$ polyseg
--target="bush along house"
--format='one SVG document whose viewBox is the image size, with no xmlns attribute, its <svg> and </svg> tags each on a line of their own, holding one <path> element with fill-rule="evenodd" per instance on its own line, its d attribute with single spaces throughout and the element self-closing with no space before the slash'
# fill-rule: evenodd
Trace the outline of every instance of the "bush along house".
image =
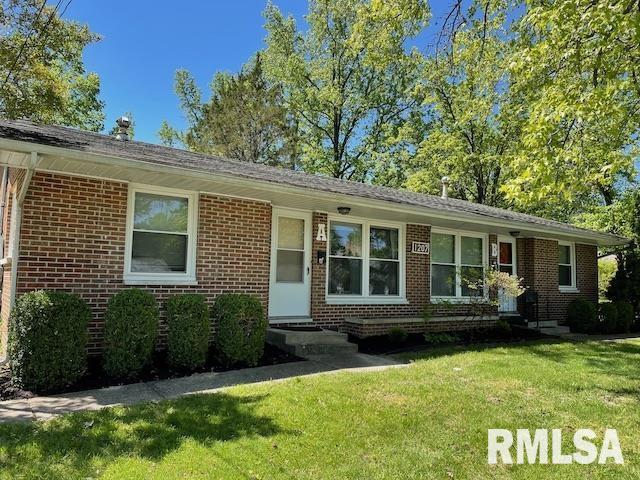
<svg viewBox="0 0 640 480">
<path fill-rule="evenodd" d="M 171 294 L 187 292 L 203 293 L 210 303 L 222 292 L 243 292 L 259 297 L 272 325 L 313 325 L 362 337 L 383 334 L 398 326 L 409 332 L 458 330 L 496 323 L 500 315 L 519 313 L 532 318 L 524 301 L 501 294 L 497 305 L 480 318 L 468 316 L 472 293 L 460 280 L 461 272 L 477 272 L 492 268 L 522 277 L 530 292 L 536 292 L 538 320 L 564 323 L 568 303 L 579 296 L 597 302 L 597 246 L 625 243 L 625 239 L 515 212 L 446 197 L 446 184 L 441 197 L 362 184 L 200 154 L 128 140 L 124 126 L 117 138 L 68 128 L 5 120 L 0 122 L 0 164 L 4 167 L 2 185 L 2 342 L 5 346 L 9 314 L 17 296 L 38 289 L 61 290 L 77 294 L 89 303 L 91 310 L 89 353 L 101 353 L 105 304 L 116 292 L 134 285 L 152 293 L 161 304 Z M 427 320 L 422 314 L 429 305 L 432 312 Z"/>
</svg>

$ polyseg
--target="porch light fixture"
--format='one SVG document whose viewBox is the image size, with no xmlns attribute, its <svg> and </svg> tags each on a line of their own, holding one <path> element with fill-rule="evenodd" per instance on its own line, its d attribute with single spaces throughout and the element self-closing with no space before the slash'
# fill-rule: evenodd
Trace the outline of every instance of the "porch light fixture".
<svg viewBox="0 0 640 480">
<path fill-rule="evenodd" d="M 515 238 L 520 236 L 521 231 L 513 231 L 509 232 L 510 235 Z"/>
<path fill-rule="evenodd" d="M 336 207 L 339 214 L 343 215 L 347 215 L 350 213 L 351 209 L 350 207 L 344 206 Z"/>
</svg>

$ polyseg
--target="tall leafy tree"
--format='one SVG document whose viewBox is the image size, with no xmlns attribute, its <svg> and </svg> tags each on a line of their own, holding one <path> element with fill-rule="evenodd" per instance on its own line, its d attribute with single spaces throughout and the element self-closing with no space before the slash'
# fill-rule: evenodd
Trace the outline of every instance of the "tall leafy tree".
<svg viewBox="0 0 640 480">
<path fill-rule="evenodd" d="M 527 120 L 523 127 L 522 147 L 514 159 L 514 176 L 504 188 L 505 194 L 523 209 L 540 202 L 563 204 L 576 199 L 604 204 L 613 204 L 621 178 L 632 177 L 633 160 L 637 157 L 640 126 L 640 3 L 636 0 L 614 0 L 606 1 L 580 0 L 549 2 L 542 0 L 528 0 L 526 12 L 519 24 L 519 46 L 510 66 L 514 80 L 513 87 L 527 99 L 522 104 Z"/>
<path fill-rule="evenodd" d="M 39 0 L 2 0 L 0 6 L 0 115 L 9 118 L 26 118 L 42 122 L 73 126 L 97 132 L 103 128 L 103 104 L 99 99 L 100 81 L 98 75 L 85 72 L 82 56 L 85 47 L 98 40 L 98 36 L 90 32 L 87 26 L 62 19 L 57 8 L 61 2 L 54 6 L 50 6 Z"/>
<path fill-rule="evenodd" d="M 164 143 L 169 144 L 181 143 L 189 149 L 195 151 L 220 155 L 247 161 L 295 168 L 297 156 L 296 143 L 296 124 L 293 118 L 282 105 L 282 95 L 280 87 L 268 83 L 264 76 L 261 55 L 258 55 L 237 74 L 221 73 L 216 74 L 211 85 L 211 99 L 203 103 L 200 91 L 191 75 L 184 70 L 176 73 L 176 91 L 189 126 L 186 131 L 180 132 L 171 128 L 165 121 L 159 134 Z"/>
<path fill-rule="evenodd" d="M 269 4 L 265 12 L 267 34 L 265 56 L 265 70 L 271 80 L 282 86 L 286 108 L 299 120 L 300 142 L 302 165 L 306 171 L 342 178 L 363 181 L 369 179 L 379 157 L 389 151 L 394 130 L 410 109 L 412 101 L 408 94 L 413 87 L 420 55 L 406 49 L 406 42 L 420 32 L 430 16 L 426 0 L 340 0 L 310 0 L 307 18 L 308 29 L 299 31 L 292 17 L 285 18 L 276 6 Z"/>
<path fill-rule="evenodd" d="M 606 294 L 608 298 L 614 301 L 626 301 L 632 303 L 636 313 L 640 315 L 640 189 L 636 188 L 627 191 L 620 201 L 613 205 L 625 205 L 626 208 L 621 209 L 619 220 L 624 234 L 631 239 L 631 243 L 617 251 L 617 260 L 618 268 L 608 287 Z"/>
<path fill-rule="evenodd" d="M 421 83 L 416 92 L 420 97 L 423 114 L 415 117 L 420 124 L 417 128 L 408 126 L 404 129 L 415 142 L 415 154 L 408 164 L 405 186 L 414 191 L 437 194 L 441 187 L 441 178 L 446 175 L 452 180 L 451 195 L 457 198 L 495 206 L 504 205 L 502 186 L 511 173 L 510 160 L 520 146 L 520 119 L 515 106 L 518 101 L 509 89 L 510 79 L 508 69 L 514 50 L 507 20 L 508 4 L 502 1 L 475 1 L 466 9 L 462 9 L 462 2 L 455 3 L 443 26 L 433 53 L 425 59 L 421 72 Z"/>
</svg>

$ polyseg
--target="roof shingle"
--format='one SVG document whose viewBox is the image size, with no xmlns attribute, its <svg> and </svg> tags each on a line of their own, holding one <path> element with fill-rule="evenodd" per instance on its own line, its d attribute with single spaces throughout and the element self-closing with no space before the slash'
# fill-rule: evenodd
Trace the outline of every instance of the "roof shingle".
<svg viewBox="0 0 640 480">
<path fill-rule="evenodd" d="M 122 142 L 111 136 L 65 127 L 35 124 L 24 120 L 0 120 L 0 137 L 26 142 L 57 147 L 94 154 L 167 166 L 179 167 L 214 175 L 228 175 L 256 181 L 297 187 L 312 190 L 353 196 L 439 210 L 445 212 L 468 214 L 506 221 L 522 223 L 551 229 L 571 235 L 578 235 L 595 232 L 552 220 L 461 200 L 417 193 L 404 190 L 366 184 L 316 175 L 192 152 L 175 148 L 135 141 Z M 617 239 L 622 243 L 625 239 L 610 234 L 611 240 Z"/>
</svg>

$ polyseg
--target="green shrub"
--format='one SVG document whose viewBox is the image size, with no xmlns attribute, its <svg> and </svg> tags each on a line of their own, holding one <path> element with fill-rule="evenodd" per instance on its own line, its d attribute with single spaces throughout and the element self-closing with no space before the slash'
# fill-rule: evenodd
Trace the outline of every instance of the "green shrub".
<svg viewBox="0 0 640 480">
<path fill-rule="evenodd" d="M 602 303 L 600 306 L 600 312 L 602 319 L 600 326 L 601 332 L 608 334 L 616 332 L 617 328 L 618 316 L 618 309 L 614 303 Z"/>
<path fill-rule="evenodd" d="M 512 335 L 512 327 L 507 321 L 500 319 L 493 328 L 495 335 L 499 338 L 510 338 Z"/>
<path fill-rule="evenodd" d="M 458 341 L 459 337 L 453 334 L 441 333 L 425 333 L 424 336 L 425 343 L 432 345 L 447 344 L 454 343 Z"/>
<path fill-rule="evenodd" d="M 571 302 L 568 307 L 567 318 L 569 326 L 572 332 L 583 333 L 594 333 L 598 326 L 598 319 L 595 305 L 593 303 L 579 297 Z"/>
<path fill-rule="evenodd" d="M 211 324 L 209 314 L 209 310 L 203 295 L 197 294 L 183 294 L 170 297 L 167 303 L 167 313 L 168 333 L 167 344 L 169 365 L 175 368 L 193 370 L 201 367 L 206 363 Z"/>
<path fill-rule="evenodd" d="M 392 343 L 402 343 L 406 341 L 408 337 L 408 332 L 404 329 L 400 327 L 394 327 L 389 330 L 387 336 L 388 340 Z"/>
<path fill-rule="evenodd" d="M 626 333 L 630 332 L 634 321 L 634 310 L 632 304 L 625 302 L 615 302 L 614 304 L 617 310 L 617 322 L 616 333 Z"/>
<path fill-rule="evenodd" d="M 228 366 L 240 363 L 252 366 L 256 365 L 264 352 L 267 323 L 260 301 L 255 297 L 242 294 L 223 294 L 218 297 L 214 305 L 212 315 L 215 327 L 214 342 L 219 359 L 223 365 Z"/>
<path fill-rule="evenodd" d="M 159 319 L 159 314 L 157 304 L 152 294 L 138 289 L 127 289 L 116 294 L 109 301 L 105 315 L 105 338 L 104 369 L 108 375 L 117 378 L 129 378 L 137 376 L 151 361 L 157 334 Z"/>
<path fill-rule="evenodd" d="M 82 299 L 69 293 L 52 291 L 33 291 L 18 298 L 11 312 L 8 355 L 11 361 L 11 368 L 14 382 L 22 388 L 35 391 L 45 391 L 66 386 L 72 384 L 84 374 L 87 364 L 86 348 L 88 335 L 87 331 L 91 316 L 90 308 Z"/>
</svg>

